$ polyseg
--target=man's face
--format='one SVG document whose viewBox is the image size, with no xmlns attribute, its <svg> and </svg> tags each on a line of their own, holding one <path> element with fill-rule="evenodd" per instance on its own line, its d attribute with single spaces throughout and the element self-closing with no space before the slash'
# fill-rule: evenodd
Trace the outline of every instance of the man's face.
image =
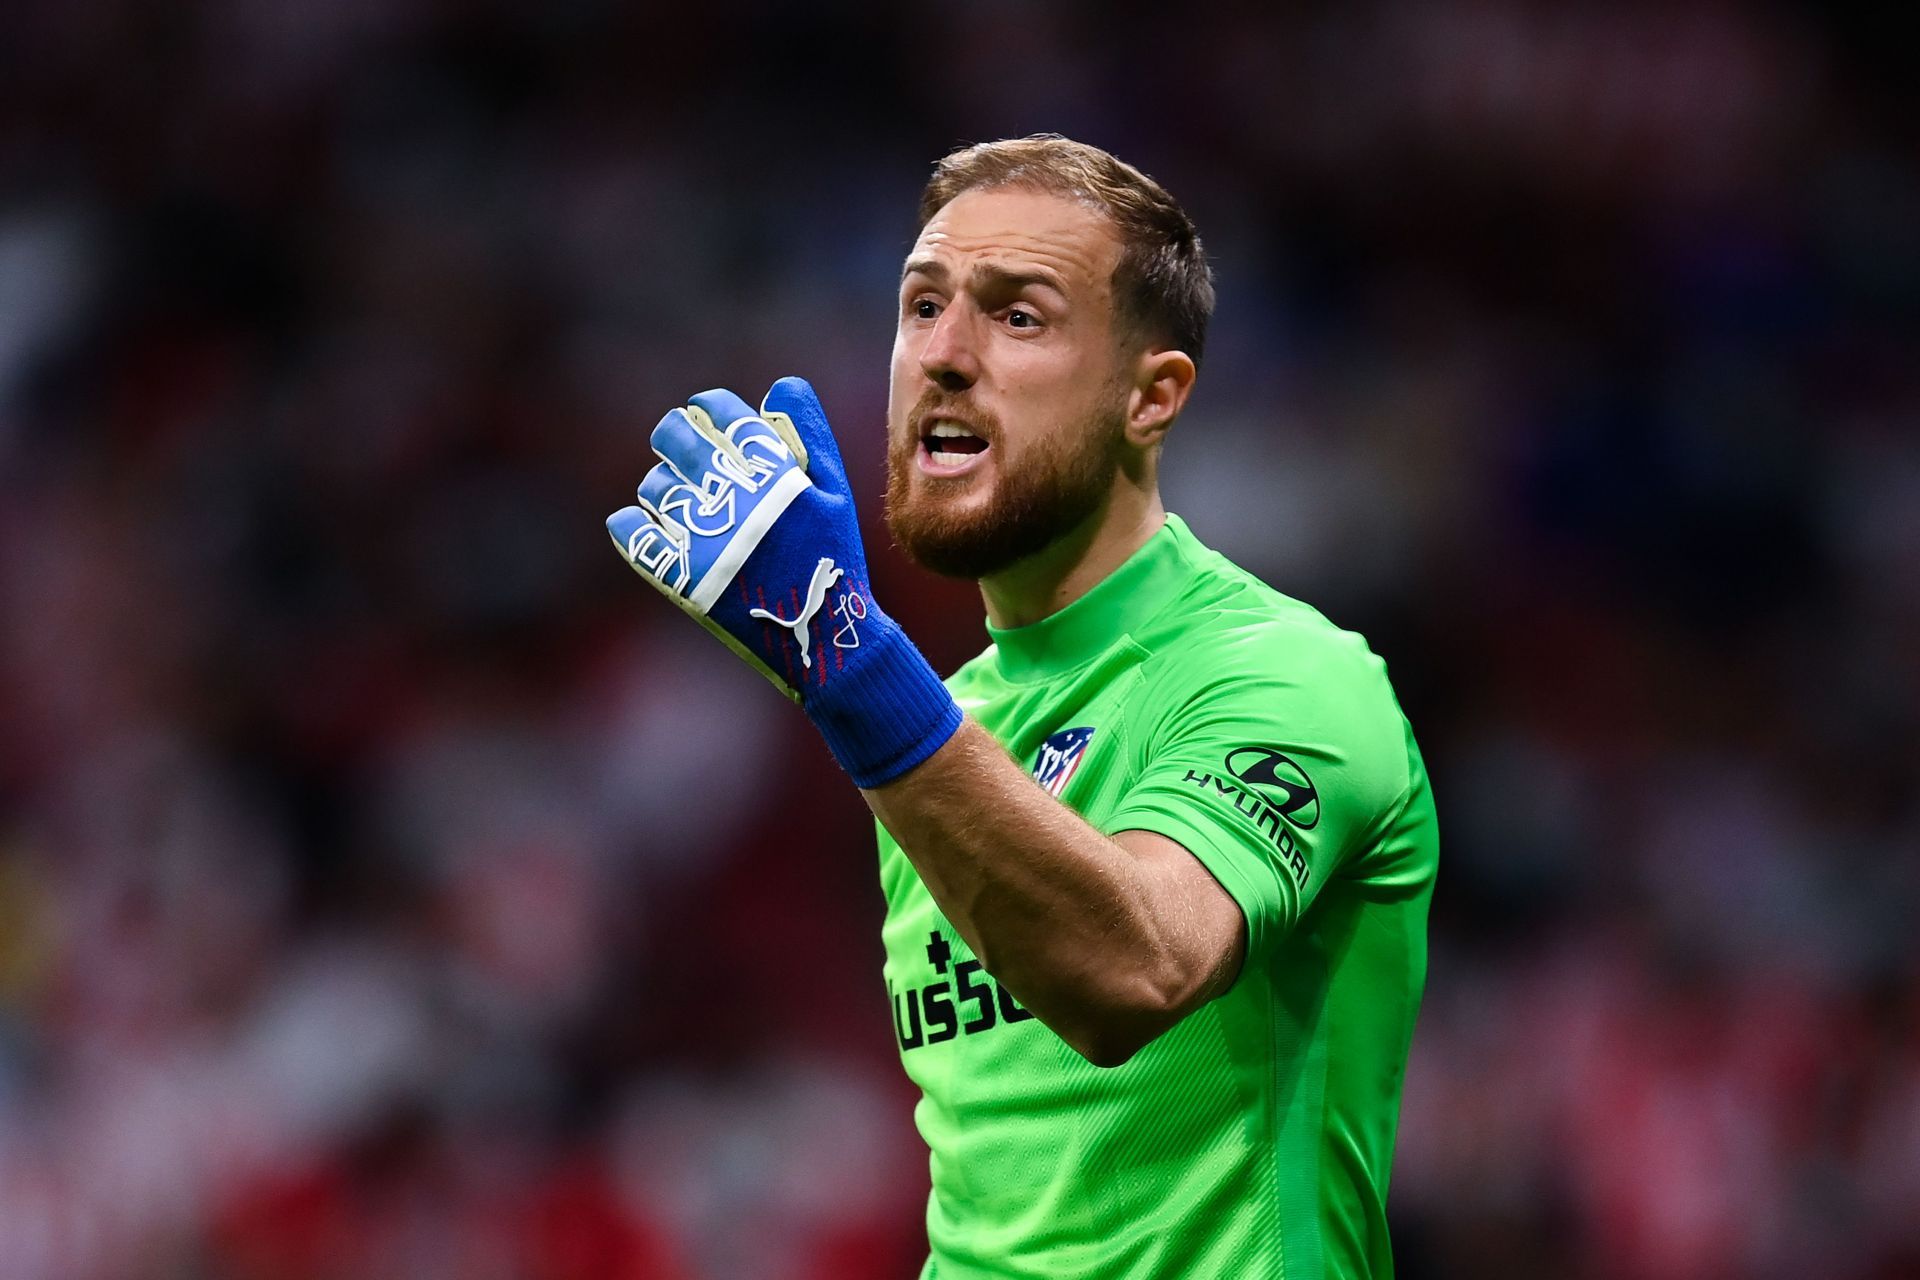
<svg viewBox="0 0 1920 1280">
<path fill-rule="evenodd" d="M 936 572 L 969 579 L 990 576 L 1045 548 L 1092 517 L 1112 491 L 1125 446 L 1122 430 L 1130 387 L 1115 328 L 1110 282 L 1122 245 L 1107 216 L 1067 198 L 1019 189 L 964 192 L 940 210 L 922 231 L 905 265 L 891 371 L 886 519 L 897 541 L 915 561 Z"/>
</svg>

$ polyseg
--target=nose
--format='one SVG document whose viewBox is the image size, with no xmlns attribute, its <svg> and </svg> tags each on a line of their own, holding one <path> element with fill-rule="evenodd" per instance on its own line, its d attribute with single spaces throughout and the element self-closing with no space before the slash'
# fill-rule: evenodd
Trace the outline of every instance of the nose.
<svg viewBox="0 0 1920 1280">
<path fill-rule="evenodd" d="M 930 380 L 940 385 L 943 390 L 954 392 L 966 390 L 976 382 L 980 373 L 974 341 L 974 328 L 969 308 L 963 299 L 958 299 L 939 314 L 919 355 L 920 365 Z"/>
</svg>

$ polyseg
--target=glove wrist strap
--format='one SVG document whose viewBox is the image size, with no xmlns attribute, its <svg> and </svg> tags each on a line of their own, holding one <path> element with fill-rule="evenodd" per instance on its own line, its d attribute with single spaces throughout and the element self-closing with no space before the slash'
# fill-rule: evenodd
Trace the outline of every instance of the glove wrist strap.
<svg viewBox="0 0 1920 1280">
<path fill-rule="evenodd" d="M 820 687 L 803 690 L 803 708 L 826 742 L 836 760 L 862 789 L 880 786 L 915 768 L 954 735 L 962 720 L 962 712 L 928 662 L 902 630 L 890 624 L 877 629 L 858 660 Z"/>
</svg>

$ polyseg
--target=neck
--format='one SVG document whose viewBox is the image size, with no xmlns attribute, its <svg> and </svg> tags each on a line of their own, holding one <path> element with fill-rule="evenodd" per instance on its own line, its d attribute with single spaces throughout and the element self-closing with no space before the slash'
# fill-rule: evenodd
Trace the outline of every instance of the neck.
<svg viewBox="0 0 1920 1280">
<path fill-rule="evenodd" d="M 979 582 L 989 622 L 1001 629 L 1030 625 L 1074 603 L 1122 564 L 1163 526 L 1166 515 L 1156 484 L 1140 490 L 1122 477 L 1105 503 L 1086 522 L 1039 553 Z"/>
</svg>

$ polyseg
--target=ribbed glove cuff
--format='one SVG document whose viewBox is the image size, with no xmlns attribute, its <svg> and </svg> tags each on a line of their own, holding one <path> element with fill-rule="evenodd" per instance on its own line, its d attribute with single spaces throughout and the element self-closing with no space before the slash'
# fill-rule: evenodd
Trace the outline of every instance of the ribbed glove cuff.
<svg viewBox="0 0 1920 1280">
<path fill-rule="evenodd" d="M 834 758 L 860 788 L 873 788 L 897 778 L 925 760 L 956 733 L 962 719 L 961 710 L 917 647 L 896 625 L 878 628 L 858 661 L 821 687 L 804 690 L 802 707 L 825 740 Z"/>
</svg>

